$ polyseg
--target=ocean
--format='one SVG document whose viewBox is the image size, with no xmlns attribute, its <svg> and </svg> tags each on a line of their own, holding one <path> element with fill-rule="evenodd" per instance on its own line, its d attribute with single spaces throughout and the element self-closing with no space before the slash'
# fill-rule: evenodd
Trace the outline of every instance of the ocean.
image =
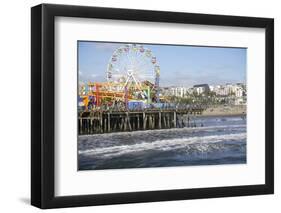
<svg viewBox="0 0 281 213">
<path fill-rule="evenodd" d="M 240 116 L 219 116 L 215 117 L 211 117 L 198 117 L 193 120 L 194 127 L 190 128 L 179 128 L 156 130 L 99 134 L 78 136 L 78 170 L 92 170 L 113 169 L 136 168 L 163 167 L 186 166 L 214 165 L 227 164 L 246 164 L 246 119 Z"/>
</svg>

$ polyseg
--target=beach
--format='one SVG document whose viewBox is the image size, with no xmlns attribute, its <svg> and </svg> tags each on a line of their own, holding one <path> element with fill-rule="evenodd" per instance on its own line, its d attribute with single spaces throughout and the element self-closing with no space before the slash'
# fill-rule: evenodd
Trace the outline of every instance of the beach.
<svg viewBox="0 0 281 213">
<path fill-rule="evenodd" d="M 245 105 L 229 105 L 225 106 L 213 106 L 209 107 L 205 110 L 203 111 L 202 116 L 246 116 L 247 112 L 247 106 Z"/>
</svg>

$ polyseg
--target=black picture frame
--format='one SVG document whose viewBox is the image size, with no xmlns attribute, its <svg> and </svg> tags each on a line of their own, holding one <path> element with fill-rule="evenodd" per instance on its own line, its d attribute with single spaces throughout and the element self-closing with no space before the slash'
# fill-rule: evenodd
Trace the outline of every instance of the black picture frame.
<svg viewBox="0 0 281 213">
<path fill-rule="evenodd" d="M 115 204 L 147 202 L 207 198 L 269 194 L 274 193 L 274 20 L 270 18 L 263 18 L 217 15 L 172 12 L 108 8 L 96 7 L 74 6 L 46 4 L 42 4 L 31 8 L 31 204 L 43 209 L 52 208 Z M 55 48 L 54 43 L 54 21 L 57 16 L 69 17 L 92 18 L 154 22 L 230 26 L 258 28 L 264 28 L 266 33 L 265 63 L 266 107 L 265 152 L 265 184 L 259 185 L 231 186 L 208 188 L 186 189 L 155 191 L 121 193 L 65 196 L 55 197 L 54 192 L 55 187 L 54 152 L 55 148 L 54 144 L 55 138 L 54 134 L 55 130 L 55 88 L 54 81 L 55 75 L 54 62 L 55 56 L 54 52 Z"/>
</svg>

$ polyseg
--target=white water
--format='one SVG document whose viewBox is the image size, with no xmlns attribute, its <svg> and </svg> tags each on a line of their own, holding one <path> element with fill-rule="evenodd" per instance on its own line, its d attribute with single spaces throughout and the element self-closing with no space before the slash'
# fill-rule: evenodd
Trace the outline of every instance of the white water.
<svg viewBox="0 0 281 213">
<path fill-rule="evenodd" d="M 233 140 L 236 141 L 246 140 L 246 133 L 236 133 L 238 134 L 217 135 L 194 137 L 177 139 L 167 140 L 159 140 L 152 142 L 144 142 L 136 144 L 127 145 L 123 145 L 108 147 L 92 149 L 85 150 L 83 151 L 79 151 L 79 154 L 82 154 L 100 156 L 105 158 L 108 157 L 113 157 L 125 154 L 136 152 L 141 152 L 149 150 L 159 150 L 166 151 L 178 149 L 182 149 L 188 147 L 189 145 L 197 143 L 197 147 L 199 151 L 204 151 L 204 152 L 208 151 L 209 144 L 216 143 Z"/>
<path fill-rule="evenodd" d="M 238 163 L 246 163 L 246 145 L 247 133 L 246 120 L 239 117 L 205 117 L 197 120 L 197 127 L 189 128 L 179 128 L 128 132 L 110 133 L 78 136 L 78 144 L 79 170 L 92 169 L 143 168 L 150 167 L 193 165 L 235 164 Z"/>
</svg>

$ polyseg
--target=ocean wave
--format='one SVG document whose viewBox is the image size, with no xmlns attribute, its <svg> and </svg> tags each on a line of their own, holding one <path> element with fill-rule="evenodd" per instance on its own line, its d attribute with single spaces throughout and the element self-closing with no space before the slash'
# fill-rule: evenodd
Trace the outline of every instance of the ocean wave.
<svg viewBox="0 0 281 213">
<path fill-rule="evenodd" d="M 158 140 L 151 142 L 146 142 L 144 141 L 140 143 L 135 144 L 123 145 L 119 145 L 107 147 L 98 148 L 83 150 L 78 151 L 79 155 L 84 155 L 102 158 L 115 157 L 126 154 L 130 154 L 152 150 L 161 151 L 167 151 L 181 149 L 187 151 L 196 147 L 196 151 L 203 152 L 208 152 L 209 149 L 221 148 L 221 144 L 227 141 L 236 142 L 246 141 L 246 133 L 244 132 L 242 133 L 228 134 L 218 135 L 200 136 L 185 138 L 181 138 L 165 140 Z M 200 129 L 204 128 L 208 129 L 209 127 L 201 127 Z M 211 127 L 212 128 L 223 128 L 222 127 Z M 178 130 L 177 128 L 173 130 Z"/>
</svg>

